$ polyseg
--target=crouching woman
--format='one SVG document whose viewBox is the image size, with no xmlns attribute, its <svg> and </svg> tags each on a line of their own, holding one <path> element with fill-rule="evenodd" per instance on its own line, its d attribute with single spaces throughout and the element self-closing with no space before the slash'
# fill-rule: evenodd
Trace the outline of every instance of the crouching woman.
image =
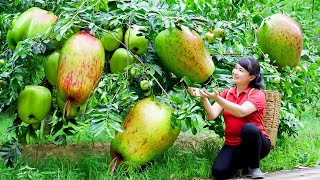
<svg viewBox="0 0 320 180">
<path fill-rule="evenodd" d="M 226 89 L 220 93 L 215 90 L 211 92 L 192 87 L 188 89 L 190 94 L 201 98 L 202 104 L 208 115 L 208 120 L 213 120 L 217 118 L 222 111 L 225 124 L 225 143 L 216 158 L 212 168 L 212 175 L 217 179 L 224 179 L 229 178 L 236 174 L 237 171 L 241 169 L 248 172 L 252 179 L 260 179 L 264 178 L 264 174 L 261 172 L 259 163 L 261 159 L 267 156 L 270 150 L 271 146 L 270 138 L 264 129 L 263 124 L 263 116 L 265 104 L 265 98 L 264 94 L 260 89 L 263 85 L 263 81 L 259 63 L 254 58 L 248 57 L 244 57 L 239 59 L 232 72 L 232 80 L 235 85 L 234 87 Z M 215 102 L 212 106 L 210 103 L 208 98 L 212 98 Z"/>
</svg>

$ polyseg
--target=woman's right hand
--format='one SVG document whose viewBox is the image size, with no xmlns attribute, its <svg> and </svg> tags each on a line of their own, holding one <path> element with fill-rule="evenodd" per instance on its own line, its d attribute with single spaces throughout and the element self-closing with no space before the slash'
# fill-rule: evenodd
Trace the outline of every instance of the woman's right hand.
<svg viewBox="0 0 320 180">
<path fill-rule="evenodd" d="M 200 92 L 201 90 L 199 88 L 189 87 L 188 90 L 191 95 L 197 97 L 202 97 L 202 93 Z"/>
</svg>

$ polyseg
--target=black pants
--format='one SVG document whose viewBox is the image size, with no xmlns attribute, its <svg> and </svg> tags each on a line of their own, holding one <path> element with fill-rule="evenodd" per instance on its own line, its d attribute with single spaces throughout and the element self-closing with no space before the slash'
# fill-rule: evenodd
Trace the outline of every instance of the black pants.
<svg viewBox="0 0 320 180">
<path fill-rule="evenodd" d="M 270 151 L 271 145 L 270 140 L 263 135 L 261 131 L 257 126 L 252 123 L 246 123 L 243 127 L 240 133 L 241 141 L 240 146 L 234 146 L 224 145 L 219 153 L 216 158 L 212 168 L 212 175 L 217 179 L 223 179 L 228 178 L 234 175 L 239 169 L 251 167 L 249 168 L 258 168 L 260 159 L 266 157 Z"/>
</svg>

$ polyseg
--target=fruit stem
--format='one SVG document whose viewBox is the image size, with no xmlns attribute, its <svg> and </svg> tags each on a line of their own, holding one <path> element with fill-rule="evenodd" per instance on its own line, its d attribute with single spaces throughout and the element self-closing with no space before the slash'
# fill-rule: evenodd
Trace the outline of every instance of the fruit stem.
<svg viewBox="0 0 320 180">
<path fill-rule="evenodd" d="M 161 89 L 166 95 L 168 97 L 169 97 L 168 93 L 167 93 L 157 79 L 153 74 L 149 73 L 147 73 L 151 76 L 153 77 L 151 78 L 155 78 L 154 79 Z M 144 66 L 146 66 L 140 58 L 136 55 L 132 53 L 131 54 Z M 128 48 L 127 50 L 129 51 Z"/>
<path fill-rule="evenodd" d="M 66 113 L 66 117 L 69 117 L 70 113 L 70 101 L 69 98 L 65 104 L 63 112 L 64 110 L 64 113 Z"/>
<path fill-rule="evenodd" d="M 114 158 L 113 158 L 108 167 L 108 169 L 109 171 L 112 165 L 111 174 L 113 174 L 117 165 L 117 164 L 119 157 L 117 156 Z"/>
</svg>

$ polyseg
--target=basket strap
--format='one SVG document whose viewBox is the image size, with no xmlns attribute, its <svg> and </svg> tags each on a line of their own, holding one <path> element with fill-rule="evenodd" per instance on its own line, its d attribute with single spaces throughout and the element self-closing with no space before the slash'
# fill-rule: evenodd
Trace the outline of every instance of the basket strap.
<svg viewBox="0 0 320 180">
<path fill-rule="evenodd" d="M 257 114 L 260 122 L 263 128 L 263 130 L 265 130 L 264 127 L 264 125 L 262 121 L 263 117 L 261 115 L 258 111 L 259 110 L 255 111 Z M 248 99 L 249 97 L 249 96 L 255 89 L 256 88 L 252 88 L 249 92 L 248 95 Z"/>
<path fill-rule="evenodd" d="M 249 97 L 249 96 L 255 89 L 256 88 L 252 88 L 248 93 L 248 99 Z"/>
</svg>

